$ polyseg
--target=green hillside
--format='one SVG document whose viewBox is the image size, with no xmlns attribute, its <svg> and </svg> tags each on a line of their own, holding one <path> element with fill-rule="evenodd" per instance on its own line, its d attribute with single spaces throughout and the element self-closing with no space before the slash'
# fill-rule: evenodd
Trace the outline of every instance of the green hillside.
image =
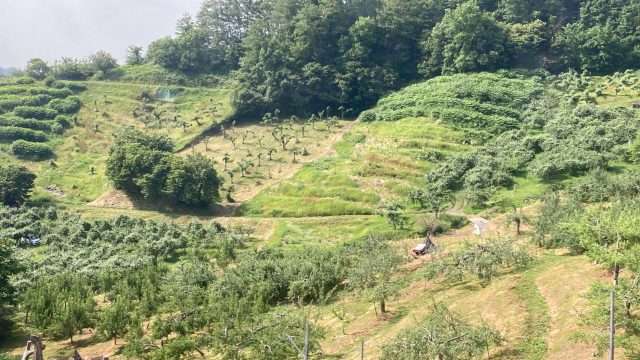
<svg viewBox="0 0 640 360">
<path fill-rule="evenodd" d="M 122 127 L 132 127 L 155 133 L 166 134 L 174 141 L 177 150 L 184 148 L 204 132 L 216 125 L 223 122 L 230 113 L 229 90 L 180 87 L 170 86 L 164 87 L 136 84 L 88 81 L 90 82 L 70 82 L 65 84 L 86 89 L 76 96 L 82 106 L 67 129 L 61 130 L 59 135 L 52 135 L 50 142 L 54 155 L 48 159 L 22 160 L 27 166 L 38 174 L 33 200 L 57 203 L 82 204 L 92 201 L 112 189 L 105 175 L 105 164 L 114 131 Z M 160 90 L 175 94 L 169 101 L 155 100 Z M 0 155 L 8 159 L 12 159 L 7 146 Z M 25 91 L 33 92 L 47 87 L 24 87 Z M 37 124 L 47 124 L 46 119 Z M 141 113 L 137 118 L 132 113 Z"/>
<path fill-rule="evenodd" d="M 331 359 L 415 360 L 420 359 L 602 359 L 611 351 L 618 359 L 636 359 L 640 353 L 640 146 L 640 4 L 633 0 L 474 1 L 470 0 L 204 0 L 198 13 L 181 17 L 173 33 L 143 46 L 129 45 L 124 63 L 105 50 L 80 58 L 63 57 L 52 62 L 35 57 L 10 76 L 0 75 L 0 360 L 24 359 L 27 340 L 44 343 L 29 358 L 141 360 L 198 359 L 232 360 Z M 614 297 L 614 329 L 610 328 L 611 293 Z M 615 345 L 610 349 L 609 333 L 615 329 Z"/>
</svg>

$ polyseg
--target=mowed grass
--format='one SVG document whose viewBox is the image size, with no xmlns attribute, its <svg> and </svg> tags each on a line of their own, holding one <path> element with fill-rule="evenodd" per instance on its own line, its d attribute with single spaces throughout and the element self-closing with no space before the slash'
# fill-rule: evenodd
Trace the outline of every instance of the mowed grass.
<svg viewBox="0 0 640 360">
<path fill-rule="evenodd" d="M 365 342 L 365 358 L 377 358 L 381 355 L 384 344 L 391 342 L 400 331 L 416 326 L 429 314 L 430 306 L 435 302 L 442 302 L 465 319 L 474 323 L 484 322 L 498 330 L 506 340 L 501 346 L 490 350 L 487 359 L 534 359 L 538 358 L 569 359 L 586 358 L 590 356 L 590 347 L 571 341 L 572 334 L 579 329 L 578 314 L 585 310 L 585 303 L 579 300 L 590 284 L 598 280 L 603 269 L 592 264 L 583 256 L 544 254 L 522 273 L 508 272 L 485 285 L 470 276 L 461 282 L 451 283 L 441 281 L 429 282 L 419 279 L 413 271 L 399 271 L 399 282 L 405 285 L 398 295 L 388 302 L 389 314 L 382 316 L 374 312 L 372 304 L 364 301 L 356 295 L 350 295 L 329 305 L 318 307 L 320 323 L 331 334 L 321 343 L 327 358 L 360 359 L 360 342 Z M 343 322 L 335 313 L 342 314 Z M 582 278 L 571 275 L 580 273 Z M 429 266 L 429 262 L 425 261 L 423 266 Z M 345 333 L 341 333 L 344 325 Z M 574 281 L 567 285 L 568 280 Z"/>
<path fill-rule="evenodd" d="M 267 246 L 303 246 L 313 244 L 337 244 L 364 238 L 368 236 L 380 236 L 392 240 L 405 239 L 415 237 L 418 229 L 412 225 L 420 214 L 407 215 L 408 220 L 406 225 L 395 229 L 388 223 L 386 219 L 378 215 L 335 216 L 275 219 L 275 226 L 269 238 L 265 239 Z"/>
<path fill-rule="evenodd" d="M 83 107 L 78 114 L 78 125 L 72 127 L 65 132 L 64 137 L 55 140 L 55 157 L 52 162 L 48 161 L 37 162 L 21 161 L 38 176 L 32 200 L 36 202 L 52 202 L 72 204 L 83 204 L 94 200 L 112 188 L 105 174 L 106 162 L 114 131 L 121 127 L 129 126 L 147 131 L 166 134 L 175 142 L 177 150 L 184 147 L 213 125 L 222 122 L 231 111 L 229 89 L 182 88 L 172 102 L 152 102 L 155 108 L 163 111 L 167 117 L 177 113 L 189 125 L 185 128 L 166 123 L 160 125 L 151 123 L 146 126 L 132 116 L 132 110 L 142 103 L 135 98 L 145 89 L 153 94 L 158 87 L 134 84 L 89 81 L 84 83 L 89 89 L 79 95 L 83 103 Z M 0 153 L 0 160 L 15 160 L 7 154 Z M 215 105 L 219 110 L 213 115 L 205 111 Z M 191 120 L 197 115 L 199 119 L 200 125 Z"/>
<path fill-rule="evenodd" d="M 399 203 L 410 207 L 408 196 L 410 191 L 423 185 L 423 176 L 434 163 L 428 160 L 427 154 L 437 151 L 446 156 L 457 152 L 469 150 L 470 146 L 462 145 L 459 140 L 462 134 L 428 118 L 406 118 L 392 123 L 386 122 L 358 123 L 345 133 L 340 141 L 334 145 L 335 153 L 331 156 L 318 159 L 306 165 L 292 177 L 262 191 L 256 196 L 238 208 L 238 214 L 255 216 L 288 217 L 355 215 L 365 215 L 375 213 L 378 207 L 385 203 Z"/>
</svg>

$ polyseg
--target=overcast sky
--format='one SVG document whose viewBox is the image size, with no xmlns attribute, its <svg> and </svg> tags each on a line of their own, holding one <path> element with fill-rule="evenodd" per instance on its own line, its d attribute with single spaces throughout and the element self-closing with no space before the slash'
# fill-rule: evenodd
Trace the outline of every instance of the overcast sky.
<svg viewBox="0 0 640 360">
<path fill-rule="evenodd" d="M 0 67 L 23 67 L 29 58 L 40 57 L 48 61 L 52 61 L 63 56 L 84 57 L 99 50 L 108 51 L 122 61 L 125 57 L 128 45 L 139 45 L 145 47 L 152 41 L 160 37 L 173 34 L 176 21 L 185 13 L 196 14 L 202 0 L 0 0 Z"/>
</svg>

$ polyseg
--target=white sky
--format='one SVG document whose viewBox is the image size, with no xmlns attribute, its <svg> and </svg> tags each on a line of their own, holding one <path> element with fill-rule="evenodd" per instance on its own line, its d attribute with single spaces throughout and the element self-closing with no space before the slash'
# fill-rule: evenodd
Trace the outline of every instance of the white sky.
<svg viewBox="0 0 640 360">
<path fill-rule="evenodd" d="M 22 67 L 30 58 L 39 57 L 51 62 L 63 56 L 82 58 L 100 50 L 108 51 L 121 61 L 125 58 L 128 45 L 147 46 L 150 42 L 160 37 L 173 34 L 176 21 L 185 13 L 195 14 L 203 0 L 0 0 L 0 67 Z"/>
</svg>

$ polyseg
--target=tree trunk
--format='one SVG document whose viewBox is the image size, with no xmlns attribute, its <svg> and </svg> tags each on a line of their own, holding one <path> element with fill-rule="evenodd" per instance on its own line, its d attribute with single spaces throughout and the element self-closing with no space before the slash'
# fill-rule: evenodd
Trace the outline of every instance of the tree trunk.
<svg viewBox="0 0 640 360">
<path fill-rule="evenodd" d="M 383 298 L 380 302 L 380 306 L 381 312 L 382 314 L 386 313 L 386 304 L 384 299 Z"/>
<path fill-rule="evenodd" d="M 29 312 L 29 310 L 27 309 L 25 314 L 25 318 L 24 323 L 27 324 L 28 324 Z"/>
<path fill-rule="evenodd" d="M 613 269 L 613 281 L 615 286 L 619 285 L 618 284 L 618 279 L 620 270 L 620 266 L 617 264 L 616 264 Z"/>
<path fill-rule="evenodd" d="M 33 354 L 33 360 L 44 360 L 43 353 L 44 348 L 45 350 L 45 345 L 42 344 L 41 339 L 37 336 L 31 335 L 29 340 L 27 342 L 22 358 L 22 360 L 27 360 L 31 358 Z"/>
<path fill-rule="evenodd" d="M 515 222 L 516 228 L 516 235 L 518 235 L 519 236 L 521 232 L 521 230 L 520 232 L 521 224 L 520 220 L 516 220 Z"/>
<path fill-rule="evenodd" d="M 117 336 L 114 336 L 114 345 L 117 345 Z"/>
</svg>

